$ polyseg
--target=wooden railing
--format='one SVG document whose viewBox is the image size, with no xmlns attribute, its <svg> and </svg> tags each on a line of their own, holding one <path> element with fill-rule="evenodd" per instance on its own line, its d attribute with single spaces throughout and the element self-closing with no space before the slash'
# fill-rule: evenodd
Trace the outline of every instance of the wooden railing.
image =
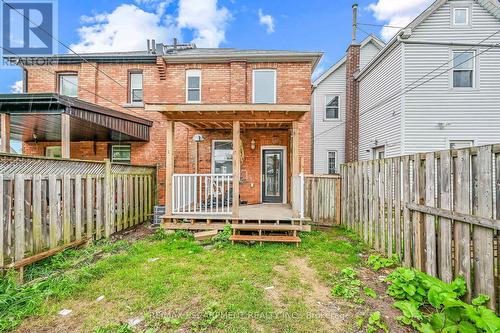
<svg viewBox="0 0 500 333">
<path fill-rule="evenodd" d="M 174 174 L 172 181 L 172 208 L 173 214 L 202 215 L 232 215 L 233 185 L 233 174 Z"/>
<path fill-rule="evenodd" d="M 467 300 L 482 293 L 490 296 L 489 307 L 499 310 L 499 252 L 498 233 L 500 226 L 500 145 L 491 145 L 482 147 L 443 151 L 348 164 L 342 166 L 341 171 L 343 181 L 342 192 L 342 224 L 358 233 L 367 243 L 389 256 L 398 255 L 406 267 L 414 267 L 447 282 L 460 275 L 465 278 L 469 292 Z"/>
<path fill-rule="evenodd" d="M 340 224 L 340 203 L 340 192 L 341 180 L 339 175 L 304 175 L 304 215 L 312 220 L 313 224 L 328 226 Z"/>
<path fill-rule="evenodd" d="M 39 158 L 15 155 L 0 154 L 0 253 L 0 267 L 11 267 L 26 258 L 88 239 L 99 239 L 108 237 L 114 233 L 146 221 L 152 212 L 152 208 L 155 203 L 155 167 L 134 166 L 104 162 L 96 162 Z"/>
</svg>

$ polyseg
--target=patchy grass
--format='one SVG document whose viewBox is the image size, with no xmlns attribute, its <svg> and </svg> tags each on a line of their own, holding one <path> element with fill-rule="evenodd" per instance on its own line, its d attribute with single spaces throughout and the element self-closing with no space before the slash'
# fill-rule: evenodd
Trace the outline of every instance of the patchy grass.
<svg viewBox="0 0 500 333">
<path fill-rule="evenodd" d="M 166 235 L 159 232 L 152 237 L 131 243 L 124 241 L 97 244 L 81 251 L 69 251 L 33 266 L 27 273 L 31 280 L 80 264 L 63 275 L 55 275 L 45 281 L 18 288 L 6 278 L 0 290 L 0 330 L 16 329 L 20 332 L 161 332 L 178 330 L 220 332 L 316 332 L 336 331 L 341 328 L 347 332 L 355 330 L 356 318 L 345 311 L 351 306 L 344 302 L 340 303 L 329 295 L 337 275 L 342 269 L 361 266 L 361 253 L 365 248 L 352 234 L 342 229 L 334 229 L 326 232 L 315 231 L 301 235 L 303 242 L 299 247 L 278 244 L 254 245 L 228 245 L 212 248 L 205 248 L 183 234 Z M 73 310 L 67 317 L 57 314 L 63 309 Z M 100 260 L 94 260 L 97 252 Z"/>
</svg>

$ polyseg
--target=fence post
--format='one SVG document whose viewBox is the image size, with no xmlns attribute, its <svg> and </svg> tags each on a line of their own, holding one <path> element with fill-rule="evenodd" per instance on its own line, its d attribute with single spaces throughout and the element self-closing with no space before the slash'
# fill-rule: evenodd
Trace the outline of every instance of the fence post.
<svg viewBox="0 0 500 333">
<path fill-rule="evenodd" d="M 104 227 L 105 237 L 108 238 L 111 233 L 111 216 L 112 200 L 115 200 L 111 196 L 112 191 L 111 190 L 111 163 L 109 159 L 105 159 L 104 187 L 103 189 L 104 203 Z"/>
<path fill-rule="evenodd" d="M 304 178 L 304 173 L 300 173 L 300 218 L 303 219 L 304 217 Z"/>
</svg>

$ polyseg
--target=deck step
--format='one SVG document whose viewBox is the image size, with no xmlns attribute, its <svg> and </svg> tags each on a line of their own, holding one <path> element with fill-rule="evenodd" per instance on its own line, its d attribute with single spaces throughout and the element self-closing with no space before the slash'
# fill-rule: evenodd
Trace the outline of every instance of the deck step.
<svg viewBox="0 0 500 333">
<path fill-rule="evenodd" d="M 218 234 L 218 230 L 210 230 L 208 231 L 204 231 L 195 233 L 194 236 L 195 240 L 199 241 L 208 240 L 209 240 L 214 237 Z"/>
<path fill-rule="evenodd" d="M 261 230 L 270 231 L 306 231 L 308 228 L 305 226 L 285 224 L 263 224 L 247 223 L 245 224 L 233 224 L 231 228 L 235 230 L 250 231 L 257 231 Z"/>
<path fill-rule="evenodd" d="M 298 237 L 292 236 L 270 236 L 242 235 L 232 235 L 229 239 L 229 240 L 234 241 L 245 241 L 268 242 L 272 242 L 293 243 L 300 243 L 301 241 L 302 240 Z"/>
<path fill-rule="evenodd" d="M 264 223 L 260 224 L 254 223 L 234 223 L 230 224 L 226 223 L 201 223 L 197 222 L 193 223 L 174 223 L 164 222 L 162 225 L 163 228 L 167 230 L 219 230 L 219 231 L 223 230 L 227 225 L 231 225 L 234 230 L 247 231 L 257 231 L 261 230 L 266 231 L 296 231 L 311 232 L 311 225 L 306 225 L 276 224 L 270 224 Z"/>
</svg>

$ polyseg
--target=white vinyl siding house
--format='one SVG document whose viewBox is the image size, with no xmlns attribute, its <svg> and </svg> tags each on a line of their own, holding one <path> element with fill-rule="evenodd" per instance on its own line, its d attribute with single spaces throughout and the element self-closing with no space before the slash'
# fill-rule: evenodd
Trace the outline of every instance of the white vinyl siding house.
<svg viewBox="0 0 500 333">
<path fill-rule="evenodd" d="M 329 157 L 335 152 L 336 165 L 337 169 L 345 161 L 345 132 L 346 92 L 346 58 L 344 57 L 329 69 L 314 82 L 314 90 L 312 99 L 313 107 L 314 147 L 314 162 L 313 169 L 315 174 L 327 174 L 332 170 L 329 167 Z M 383 46 L 382 42 L 373 36 L 370 36 L 361 43 L 360 56 L 360 67 L 366 65 L 380 50 Z M 338 118 L 327 118 L 327 107 L 328 101 L 333 97 L 338 97 Z"/>
<path fill-rule="evenodd" d="M 491 0 L 440 0 L 412 23 L 410 36 L 389 43 L 385 50 L 359 74 L 360 90 L 360 159 L 371 159 L 374 147 L 385 146 L 385 157 L 446 149 L 454 142 L 472 142 L 475 146 L 500 142 L 500 48 L 496 47 L 484 52 L 491 45 L 500 43 L 500 32 L 487 40 L 487 37 L 500 30 L 500 2 Z M 454 84 L 453 58 L 465 51 L 474 53 L 473 62 L 458 68 L 470 71 L 472 84 Z M 456 20 L 457 9 L 467 9 L 466 25 L 463 18 Z M 387 97 L 395 94 L 400 96 L 387 102 Z M 406 88 L 407 93 L 400 94 Z M 424 76 L 433 71 L 431 75 Z"/>
</svg>

